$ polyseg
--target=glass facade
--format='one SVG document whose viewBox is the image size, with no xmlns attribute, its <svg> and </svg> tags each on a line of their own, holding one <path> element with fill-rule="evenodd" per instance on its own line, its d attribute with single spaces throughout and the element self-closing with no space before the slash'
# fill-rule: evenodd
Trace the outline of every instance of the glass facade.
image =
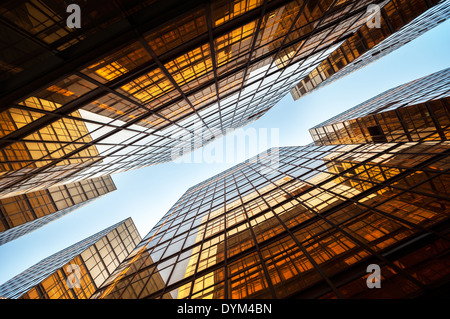
<svg viewBox="0 0 450 319">
<path fill-rule="evenodd" d="M 11 197 L 0 199 L 0 245 L 4 244 L 10 241 L 26 234 L 60 217 L 65 215 L 90 202 L 110 192 L 116 190 L 116 186 L 110 176 L 100 177 L 49 188 L 44 190 L 37 191 Z"/>
<path fill-rule="evenodd" d="M 441 23 L 450 17 L 450 1 L 446 0 L 439 1 L 417 0 L 393 0 L 381 9 L 379 16 L 380 28 L 364 25 L 306 76 L 291 90 L 292 97 L 297 100 L 304 96 L 369 64 L 381 58 Z"/>
<path fill-rule="evenodd" d="M 200 147 L 229 130 L 239 128 L 259 118 L 296 86 L 301 95 L 377 59 L 445 20 L 450 12 L 450 0 L 360 0 L 219 0 L 115 1 L 105 7 L 100 2 L 83 3 L 82 30 L 65 28 L 63 6 L 50 0 L 7 1 L 0 5 L 1 56 L 0 62 L 0 200 L 6 208 L 28 204 L 36 197 L 52 200 L 37 200 L 34 214 L 52 218 L 89 200 L 85 189 L 73 195 L 68 188 L 123 171 L 174 160 L 173 150 L 199 137 L 191 150 Z M 450 271 L 448 227 L 450 211 L 448 117 L 448 69 L 389 91 L 345 113 L 349 118 L 336 116 L 327 124 L 324 134 L 319 126 L 310 130 L 317 145 L 274 148 L 190 188 L 142 240 L 130 218 L 49 257 L 0 286 L 0 294 L 8 298 L 41 299 L 85 298 L 116 299 L 375 298 L 406 298 L 422 296 L 449 283 Z M 380 265 L 384 291 L 371 290 L 366 286 L 367 265 Z M 381 6 L 382 29 L 365 27 L 371 3 Z M 3 214 L 2 222 L 12 227 L 17 220 L 28 221 L 28 206 L 21 206 L 20 213 Z M 358 134 L 344 136 L 347 123 L 356 119 L 365 123 Z M 79 288 L 71 285 L 75 268 Z M 390 112 L 401 114 L 396 123 Z M 60 212 L 51 214 L 51 205 Z"/>
<path fill-rule="evenodd" d="M 403 142 L 438 140 L 450 140 L 450 67 L 430 75 L 399 86 L 382 93 L 373 98 L 358 105 L 310 129 L 311 135 L 316 145 L 368 143 Z"/>
<path fill-rule="evenodd" d="M 60 6 L 48 1 L 9 1 L 0 6 L 2 36 L 5 55 L 0 57 L 4 80 L 0 97 L 0 166 L 0 196 L 19 195 L 34 189 L 73 182 L 173 160 L 173 149 L 186 144 L 186 136 L 201 139 L 192 148 L 198 148 L 229 129 L 238 128 L 259 118 L 364 24 L 367 18 L 367 5 L 376 3 L 383 7 L 388 1 L 311 0 L 307 1 L 257 0 L 171 1 L 160 2 L 116 1 L 105 8 L 103 3 L 82 4 L 84 26 L 78 31 L 62 27 Z"/>
<path fill-rule="evenodd" d="M 94 2 L 79 2 L 81 17 L 81 28 L 73 29 L 66 27 L 67 11 L 67 4 L 61 1 L 49 0 L 38 0 L 19 1 L 7 0 L 0 5 L 0 13 L 2 17 L 2 23 L 0 23 L 0 31 L 2 38 L 0 45 L 0 81 L 13 80 L 15 75 L 24 73 L 39 63 L 51 63 L 57 59 L 57 55 L 65 52 L 71 47 L 96 34 L 98 35 L 107 32 L 108 28 L 121 20 L 130 16 L 138 10 L 142 10 L 149 6 L 153 1 L 126 1 L 120 0 L 100 5 Z"/>
<path fill-rule="evenodd" d="M 371 144 L 286 147 L 270 150 L 190 188 L 173 206 L 95 294 L 92 298 L 190 298 L 194 299 L 247 298 L 401 298 L 417 297 L 432 289 L 448 283 L 450 271 L 448 227 L 450 209 L 449 176 L 448 172 L 450 144 L 446 141 Z M 368 274 L 366 269 L 369 264 L 379 264 L 383 289 L 370 289 L 365 285 Z"/>
<path fill-rule="evenodd" d="M 5 297 L 13 299 L 88 299 L 95 291 L 136 246 L 142 240 L 132 220 L 128 218 L 73 245 L 44 259 L 0 286 L 0 293 Z"/>
</svg>

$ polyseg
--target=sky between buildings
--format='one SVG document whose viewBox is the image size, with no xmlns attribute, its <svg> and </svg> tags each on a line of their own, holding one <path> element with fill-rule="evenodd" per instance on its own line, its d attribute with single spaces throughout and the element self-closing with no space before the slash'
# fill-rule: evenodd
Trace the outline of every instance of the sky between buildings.
<svg viewBox="0 0 450 319">
<path fill-rule="evenodd" d="M 112 175 L 117 190 L 31 233 L 6 244 L 0 246 L 0 284 L 1 284 L 48 256 L 124 219 L 131 217 L 143 238 L 160 219 L 184 193 L 188 188 L 265 150 L 263 144 L 260 148 L 250 145 L 244 154 L 235 154 L 235 161 L 226 161 L 226 153 L 221 156 L 213 156 L 218 150 L 235 151 L 222 147 L 226 142 L 221 138 L 175 163 L 165 163 Z M 289 93 L 261 118 L 243 128 L 244 132 L 269 132 L 266 147 L 307 145 L 312 141 L 308 129 L 378 94 L 396 86 L 441 70 L 450 66 L 450 21 L 446 21 L 403 47 L 371 64 L 295 102 Z M 278 136 L 269 133 L 278 131 Z M 204 159 L 200 164 L 196 159 Z"/>
</svg>

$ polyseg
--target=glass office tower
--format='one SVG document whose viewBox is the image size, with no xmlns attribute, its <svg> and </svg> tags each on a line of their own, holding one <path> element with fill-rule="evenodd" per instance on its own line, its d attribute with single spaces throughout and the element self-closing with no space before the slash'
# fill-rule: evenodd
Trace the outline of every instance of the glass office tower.
<svg viewBox="0 0 450 319">
<path fill-rule="evenodd" d="M 13 1 L 0 4 L 1 53 L 0 58 L 0 166 L 0 194 L 9 196 L 22 194 L 33 188 L 44 188 L 164 162 L 175 159 L 172 150 L 190 138 L 197 138 L 192 149 L 200 147 L 231 128 L 235 129 L 259 118 L 274 105 L 300 81 L 366 23 L 369 3 L 384 6 L 391 1 L 369 0 L 358 1 L 338 0 L 226 0 L 204 1 L 199 0 L 139 1 L 116 1 L 106 4 L 94 1 L 80 4 L 82 28 L 70 29 L 64 24 L 68 14 L 62 3 L 49 0 L 35 1 Z M 406 6 L 406 11 L 424 11 L 436 5 L 435 1 L 416 2 L 395 0 L 395 8 Z"/>
<path fill-rule="evenodd" d="M 450 275 L 449 243 L 450 181 L 448 172 L 449 166 L 450 143 L 446 141 L 320 146 L 283 147 L 246 161 L 191 188 L 182 196 L 93 297 L 98 298 L 328 298 L 406 298 L 422 296 L 443 287 L 448 287 Z M 375 263 L 381 267 L 381 289 L 369 289 L 366 283 L 368 275 L 367 266 Z"/>
<path fill-rule="evenodd" d="M 405 142 L 436 140 L 450 140 L 450 68 L 448 68 L 383 92 L 375 97 L 339 114 L 309 130 L 316 145 L 364 143 Z"/>
<path fill-rule="evenodd" d="M 364 25 L 298 83 L 291 91 L 292 97 L 296 100 L 361 68 L 383 57 L 418 37 L 425 32 L 445 21 L 450 17 L 450 0 L 432 1 L 434 7 L 428 9 L 430 1 L 416 0 L 411 1 L 391 1 L 379 11 L 378 18 L 374 18 L 369 25 Z M 379 22 L 379 27 L 374 25 Z"/>
<path fill-rule="evenodd" d="M 127 256 L 141 240 L 140 236 L 131 218 L 128 218 L 97 233 L 71 246 L 44 259 L 0 286 L 0 294 L 7 298 L 16 299 L 88 299 L 95 291 Z"/>
<path fill-rule="evenodd" d="M 415 139 L 350 141 L 330 139 L 333 143 L 312 144 L 305 146 L 273 148 L 204 181 L 188 189 L 95 294 L 92 298 L 218 298 L 408 298 L 438 295 L 450 287 L 450 239 L 449 235 L 450 199 L 450 142 L 443 138 L 426 138 L 440 135 L 436 132 L 423 136 L 418 128 Z M 387 91 L 331 119 L 330 123 L 339 123 L 348 116 L 383 115 L 389 109 L 420 110 L 424 103 L 443 106 L 449 89 L 448 79 L 450 68 Z M 381 268 L 381 289 L 370 289 L 367 283 L 369 266 L 374 264 Z M 438 118 L 441 126 L 448 125 L 448 107 L 442 107 L 427 115 Z M 383 125 L 386 135 L 397 126 Z"/>
<path fill-rule="evenodd" d="M 104 176 L 60 186 L 57 186 L 42 190 L 0 199 L 0 245 L 4 244 L 39 228 L 50 222 L 75 210 L 80 207 L 109 193 L 117 189 L 110 176 Z"/>
</svg>

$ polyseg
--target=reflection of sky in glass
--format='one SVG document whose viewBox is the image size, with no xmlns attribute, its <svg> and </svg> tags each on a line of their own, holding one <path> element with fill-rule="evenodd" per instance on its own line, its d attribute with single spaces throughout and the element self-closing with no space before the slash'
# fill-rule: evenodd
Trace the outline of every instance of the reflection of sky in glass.
<svg viewBox="0 0 450 319">
<path fill-rule="evenodd" d="M 206 275 L 197 277 L 193 285 L 193 293 L 216 283 L 221 283 L 220 264 L 225 249 L 229 258 L 239 252 L 230 252 L 230 238 L 237 234 L 244 237 L 234 237 L 239 239 L 244 238 L 249 229 L 263 226 L 266 221 L 274 222 L 274 214 L 280 216 L 297 217 L 296 212 L 304 216 L 304 208 L 309 208 L 307 219 L 312 215 L 323 213 L 334 221 L 334 213 L 339 216 L 342 208 L 334 212 L 329 210 L 339 204 L 344 203 L 342 214 L 345 215 L 346 200 L 351 200 L 368 188 L 358 182 L 360 178 L 369 183 L 378 183 L 384 181 L 382 177 L 371 176 L 383 167 L 387 171 L 391 169 L 391 156 L 396 156 L 397 149 L 392 150 L 390 156 L 380 155 L 380 150 L 388 151 L 395 146 L 399 149 L 409 148 L 406 155 L 400 154 L 399 158 L 425 150 L 412 142 L 408 146 L 395 144 L 383 145 L 371 144 L 360 146 L 329 146 L 287 147 L 281 149 L 280 169 L 269 183 L 260 183 L 260 176 L 253 174 L 251 161 L 236 166 L 201 183 L 190 188 L 167 213 L 148 235 L 150 243 L 147 245 L 153 260 L 164 260 L 158 267 L 158 275 L 166 282 L 173 284 L 192 275 L 194 271 L 206 270 L 211 266 L 215 267 Z M 346 163 L 341 168 L 352 170 L 351 176 L 359 170 L 367 173 L 359 178 L 344 179 L 344 175 L 333 175 L 341 171 L 336 167 Z M 226 217 L 223 209 L 214 209 L 215 205 L 211 203 L 211 196 L 218 194 L 217 185 L 226 185 L 224 192 L 220 192 L 219 207 L 226 207 Z M 191 282 L 173 291 L 169 291 L 173 297 L 183 298 L 188 296 Z M 255 213 L 250 209 L 251 203 L 261 201 L 261 195 L 267 205 Z M 368 206 L 377 194 L 373 193 L 358 201 L 358 205 L 368 202 Z M 410 163 L 403 163 L 400 158 L 399 166 L 394 175 L 405 172 L 402 168 L 409 167 Z M 302 171 L 296 170 L 291 171 L 293 164 L 303 165 L 306 169 Z M 176 256 L 181 249 L 187 249 L 182 256 Z M 286 195 L 299 192 L 295 199 Z M 437 151 L 430 144 L 427 152 Z M 254 242 L 250 240 L 248 245 L 252 246 Z M 267 209 L 263 214 L 254 215 Z M 381 167 L 372 163 L 382 163 Z M 225 224 L 227 242 L 225 243 Z M 192 224 L 195 218 L 197 223 Z M 211 211 L 208 215 L 208 207 Z"/>
<path fill-rule="evenodd" d="M 128 216 L 132 216 L 141 234 L 145 235 L 149 230 L 170 208 L 188 188 L 233 165 L 229 163 L 220 163 L 208 165 L 194 164 L 176 164 L 168 163 L 124 173 L 113 176 L 118 189 L 114 195 L 97 201 L 81 209 L 75 214 L 70 214 L 23 238 L 0 247 L 0 257 L 2 261 L 0 276 L 0 284 L 45 257 L 78 241 Z M 307 129 L 321 122 L 388 89 L 448 67 L 449 41 L 442 41 L 448 39 L 450 23 L 446 22 L 377 62 L 294 103 L 289 95 L 258 121 L 252 123 L 247 127 L 280 127 L 280 145 L 299 145 L 308 144 L 311 140 Z M 88 225 L 85 220 L 91 220 Z M 53 238 L 60 239 L 54 242 Z"/>
<path fill-rule="evenodd" d="M 209 123 L 208 119 L 217 117 L 217 111 L 222 114 L 240 107 L 244 107 L 246 102 L 257 99 L 277 90 L 284 86 L 283 81 L 276 83 L 281 74 L 291 76 L 293 72 L 297 70 L 295 77 L 300 78 L 311 70 L 340 44 L 336 44 L 321 54 L 315 54 L 282 70 L 277 69 L 270 76 L 265 76 L 272 69 L 270 64 L 264 65 L 248 74 L 242 91 L 220 101 L 220 105 L 216 103 L 198 112 L 190 115 L 185 119 L 164 129 L 156 132 L 152 129 L 145 128 L 139 125 L 130 125 L 127 129 L 119 131 L 108 137 L 104 138 L 96 145 L 101 156 L 106 156 L 110 153 L 114 156 L 114 160 L 104 159 L 101 163 L 102 167 L 108 163 L 112 163 L 117 160 L 116 156 L 135 154 L 145 152 L 146 148 L 135 148 L 129 147 L 119 152 L 114 152 L 116 148 L 110 144 L 130 144 L 140 137 L 144 140 L 135 143 L 140 146 L 149 145 L 157 141 L 159 136 L 165 137 L 163 145 L 167 147 L 179 147 L 189 140 L 196 137 L 196 144 L 194 148 L 209 144 L 210 133 L 217 134 L 215 130 L 208 132 L 212 128 L 221 129 L 224 134 L 228 128 L 236 127 L 235 123 L 231 123 L 232 127 L 217 127 L 221 123 L 216 121 L 214 126 L 204 126 L 204 122 L 200 121 L 199 117 Z M 109 126 L 102 126 L 88 121 L 86 125 L 93 139 L 99 138 L 114 130 L 113 126 L 120 127 L 127 123 L 119 120 L 112 120 L 104 116 L 80 109 L 82 118 L 101 123 L 108 123 Z M 173 159 L 169 150 L 163 149 L 158 153 L 163 153 L 163 161 Z M 145 137 L 138 132 L 153 133 L 154 136 Z M 309 66 L 306 70 L 298 71 L 300 65 Z M 201 127 L 200 136 L 195 136 L 197 128 Z M 253 156 L 263 150 L 259 150 L 249 154 Z M 237 121 L 243 123 L 241 118 L 232 117 Z M 154 162 L 149 157 L 149 163 Z M 267 87 L 261 90 L 263 86 Z"/>
</svg>

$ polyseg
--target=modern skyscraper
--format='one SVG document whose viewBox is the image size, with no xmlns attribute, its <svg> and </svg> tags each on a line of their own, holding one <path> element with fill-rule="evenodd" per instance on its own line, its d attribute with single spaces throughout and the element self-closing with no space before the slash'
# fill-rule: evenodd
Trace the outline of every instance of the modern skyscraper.
<svg viewBox="0 0 450 319">
<path fill-rule="evenodd" d="M 447 8 L 449 1 L 364 0 L 360 1 L 336 0 L 222 0 L 115 1 L 108 5 L 93 3 L 81 5 L 81 29 L 71 29 L 65 25 L 66 7 L 49 0 L 35 1 L 10 1 L 0 5 L 0 28 L 4 50 L 0 56 L 0 139 L 0 199 L 172 160 L 178 155 L 174 150 L 187 142 L 197 149 L 230 129 L 239 128 L 259 118 L 305 77 L 332 60 L 331 55 L 344 52 L 340 59 L 347 59 L 347 70 L 338 66 L 334 72 L 347 72 L 364 54 L 383 55 L 376 45 L 386 45 L 385 53 L 397 47 L 391 40 L 397 30 L 412 39 L 417 29 L 426 29 L 443 21 L 447 15 L 434 15 L 436 8 Z M 340 145 L 313 145 L 272 149 L 190 188 L 133 251 L 126 250 L 120 262 L 110 264 L 105 246 L 86 249 L 99 239 L 95 236 L 46 259 L 33 268 L 2 286 L 0 294 L 12 298 L 316 298 L 414 297 L 428 295 L 449 286 L 448 231 L 449 199 L 448 160 L 450 143 L 442 138 L 438 140 Z M 367 20 L 369 4 L 381 7 L 385 26 L 379 30 L 362 29 Z M 380 267 L 383 290 L 370 289 L 368 266 Z M 80 269 L 81 290 L 72 288 L 73 269 Z M 407 23 L 424 12 L 429 14 L 423 23 Z M 353 50 L 353 60 L 346 55 L 346 49 Z M 112 246 L 109 237 L 101 245 Z M 194 137 L 200 137 L 201 143 L 192 143 Z M 411 25 L 420 27 L 401 31 Z"/>
<path fill-rule="evenodd" d="M 70 29 L 65 23 L 68 13 L 61 3 L 46 1 L 8 1 L 0 6 L 0 29 L 2 36 L 0 111 L 1 124 L 0 157 L 1 166 L 0 195 L 7 196 L 19 195 L 32 189 L 49 187 L 168 161 L 179 155 L 172 151 L 196 136 L 200 143 L 192 143 L 192 149 L 200 147 L 229 130 L 239 128 L 263 115 L 300 81 L 365 24 L 369 14 L 366 10 L 370 4 L 386 5 L 389 1 L 310 0 L 306 1 L 266 0 L 167 1 L 158 3 L 147 1 L 116 1 L 108 4 L 92 2 L 80 4 L 82 25 L 80 29 Z M 422 1 L 424 5 L 409 5 L 410 1 L 393 1 L 399 6 L 423 10 L 433 6 L 436 1 Z"/>
<path fill-rule="evenodd" d="M 370 143 L 397 142 L 411 142 L 433 140 L 440 140 L 444 141 L 450 139 L 450 68 L 449 68 L 388 90 L 375 97 L 339 114 L 324 122 L 310 129 L 311 136 L 317 145 Z"/>
<path fill-rule="evenodd" d="M 345 146 L 343 139 L 331 139 L 336 145 L 313 145 L 273 149 L 239 164 L 188 189 L 99 290 L 94 294 L 93 298 L 370 298 L 406 298 L 432 295 L 448 289 L 450 284 L 449 249 L 450 180 L 449 175 L 450 142 L 439 138 L 429 139 L 419 134 L 416 140 L 359 141 Z M 447 69 L 390 90 L 332 119 L 331 123 L 340 122 L 357 114 L 383 115 L 387 108 L 419 108 L 420 103 L 440 104 L 447 97 L 449 85 Z M 371 273 L 372 266 L 379 267 L 382 289 L 373 289 Z M 437 108 L 429 116 L 439 114 L 440 124 L 445 125 L 444 108 Z M 396 126 L 382 126 L 386 136 Z"/>
<path fill-rule="evenodd" d="M 305 298 L 405 298 L 421 296 L 448 284 L 450 272 L 448 226 L 450 207 L 449 179 L 448 175 L 450 144 L 447 140 L 417 143 L 403 143 L 286 147 L 277 149 L 247 161 L 190 188 L 175 204 L 122 264 L 111 278 L 93 297 L 98 298 Z M 369 275 L 367 267 L 374 264 L 380 267 L 382 289 L 371 289 L 365 284 Z M 155 286 L 155 277 L 160 284 Z"/>
<path fill-rule="evenodd" d="M 390 2 L 379 11 L 370 25 L 364 25 L 299 82 L 291 91 L 292 97 L 296 100 L 361 68 L 383 57 L 392 52 L 448 19 L 450 15 L 450 1 L 424 1 L 420 0 L 406 1 L 395 1 Z"/>
<path fill-rule="evenodd" d="M 127 256 L 141 240 L 140 236 L 131 218 L 128 218 L 97 233 L 69 247 L 46 258 L 8 281 L 0 286 L 0 294 L 7 298 L 16 299 L 88 299 L 95 291 Z"/>
<path fill-rule="evenodd" d="M 110 192 L 116 190 L 115 184 L 110 176 L 104 176 L 95 178 L 37 191 L 11 197 L 0 199 L 0 245 L 4 244 L 37 229 L 54 220 L 71 212 L 84 205 L 97 199 Z"/>
</svg>

